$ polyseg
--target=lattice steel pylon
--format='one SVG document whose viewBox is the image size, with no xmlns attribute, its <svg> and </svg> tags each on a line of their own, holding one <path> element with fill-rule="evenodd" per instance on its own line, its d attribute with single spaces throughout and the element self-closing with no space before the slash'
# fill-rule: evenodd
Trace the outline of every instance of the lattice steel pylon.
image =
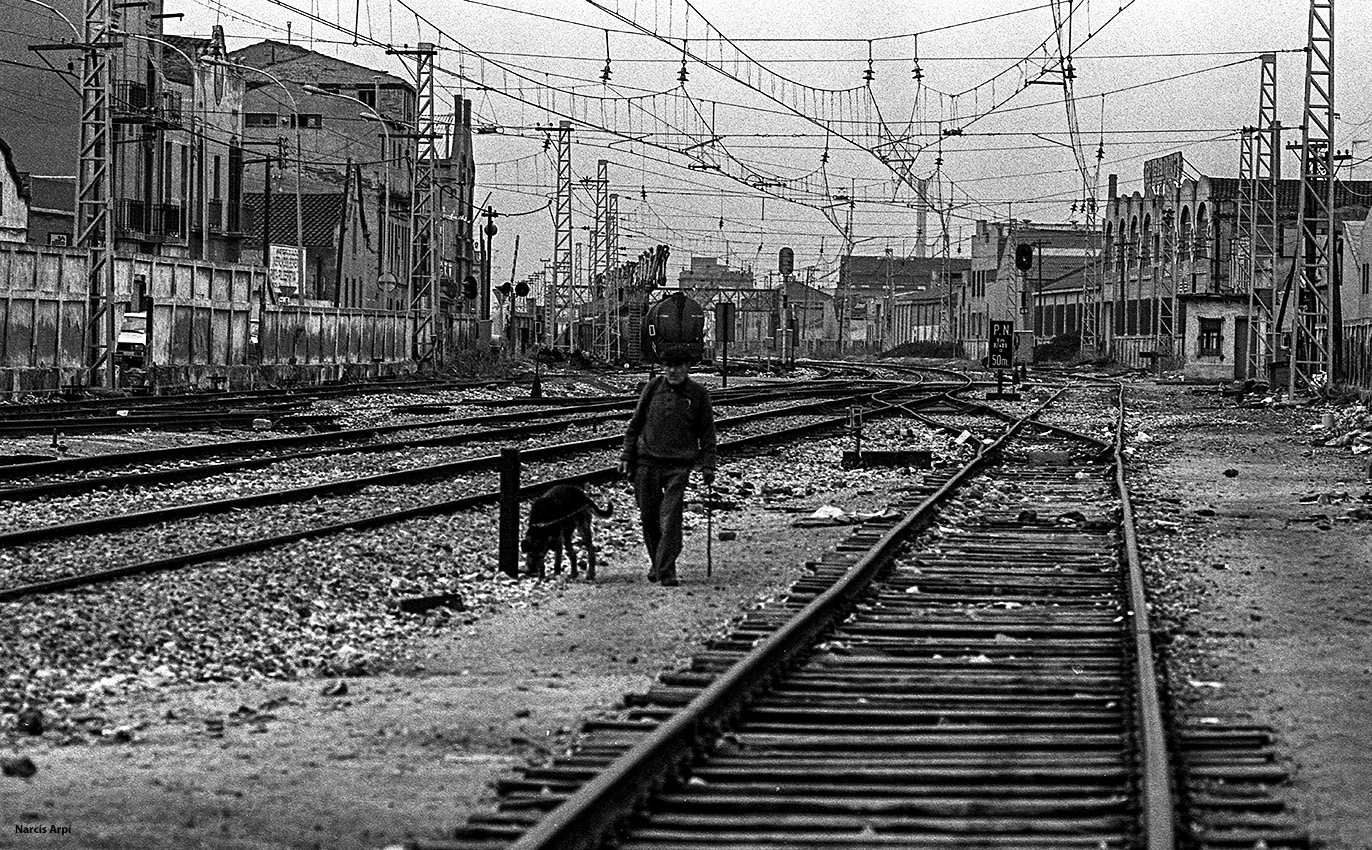
<svg viewBox="0 0 1372 850">
<path fill-rule="evenodd" d="M 548 311 L 546 335 L 550 345 L 559 345 L 559 327 L 564 325 L 568 328 L 567 347 L 572 346 L 571 309 L 574 299 L 572 272 L 572 180 L 571 121 L 564 120 L 559 123 L 556 145 L 557 165 L 557 178 L 554 215 L 555 235 L 554 253 L 550 289 L 545 298 L 545 305 Z"/>
<path fill-rule="evenodd" d="M 606 214 L 606 270 L 612 269 L 617 265 L 619 250 L 619 227 L 618 206 L 619 194 L 610 192 L 607 199 Z"/>
<path fill-rule="evenodd" d="M 1252 227 L 1248 254 L 1249 304 L 1248 310 L 1249 346 L 1249 375 L 1260 378 L 1276 356 L 1278 330 L 1273 319 L 1276 267 L 1278 252 L 1277 188 L 1280 177 L 1280 124 L 1277 118 L 1276 53 L 1268 53 L 1261 56 L 1258 122 L 1251 135 L 1251 183 L 1245 201 L 1252 203 L 1248 217 Z"/>
<path fill-rule="evenodd" d="M 439 295 L 435 281 L 436 256 L 440 195 L 437 185 L 438 139 L 434 90 L 434 59 L 437 51 L 432 43 L 420 42 L 415 49 L 387 50 L 389 54 L 415 57 L 416 119 L 415 130 L 416 148 L 411 197 L 410 233 L 410 307 L 413 317 L 413 357 L 420 363 L 437 369 L 442 357 L 442 335 L 439 316 Z"/>
<path fill-rule="evenodd" d="M 117 384 L 115 301 L 113 187 L 114 155 L 112 121 L 112 70 L 108 53 L 112 27 L 111 0 L 88 0 L 85 7 L 82 84 L 82 110 L 77 195 L 77 246 L 90 251 L 87 281 L 89 308 L 87 315 L 87 351 L 85 363 L 89 384 L 114 388 Z"/>
<path fill-rule="evenodd" d="M 1333 275 L 1335 254 L 1333 121 L 1334 117 L 1334 0 L 1311 0 L 1310 7 L 1301 154 L 1301 188 L 1298 207 L 1299 233 L 1295 250 L 1292 339 L 1288 389 L 1293 394 L 1299 381 L 1314 388 L 1321 373 L 1327 381 L 1333 377 L 1335 352 L 1331 302 L 1338 295 Z"/>
</svg>

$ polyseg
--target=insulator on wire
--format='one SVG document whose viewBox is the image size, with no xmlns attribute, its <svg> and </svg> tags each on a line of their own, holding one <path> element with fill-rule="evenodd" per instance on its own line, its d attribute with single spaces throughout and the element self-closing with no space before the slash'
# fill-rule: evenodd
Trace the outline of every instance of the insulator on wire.
<svg viewBox="0 0 1372 850">
<path fill-rule="evenodd" d="M 609 32 L 608 28 L 605 32 L 606 56 L 606 63 L 601 73 L 601 79 L 602 83 L 608 83 L 611 77 L 611 59 L 609 37 Z"/>
</svg>

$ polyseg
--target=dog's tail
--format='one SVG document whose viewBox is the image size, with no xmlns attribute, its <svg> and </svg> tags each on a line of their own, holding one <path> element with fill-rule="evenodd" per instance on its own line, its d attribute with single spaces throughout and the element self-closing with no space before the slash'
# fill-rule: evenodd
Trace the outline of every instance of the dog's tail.
<svg viewBox="0 0 1372 850">
<path fill-rule="evenodd" d="M 613 503 L 608 503 L 603 509 L 596 505 L 594 501 L 587 497 L 587 502 L 588 506 L 596 516 L 603 518 L 607 518 L 613 515 Z"/>
</svg>

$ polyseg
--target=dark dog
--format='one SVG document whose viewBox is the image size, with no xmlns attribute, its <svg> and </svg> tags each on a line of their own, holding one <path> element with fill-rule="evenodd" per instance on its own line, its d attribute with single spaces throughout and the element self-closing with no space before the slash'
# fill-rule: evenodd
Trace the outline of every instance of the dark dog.
<svg viewBox="0 0 1372 850">
<path fill-rule="evenodd" d="M 554 574 L 562 572 L 562 559 L 564 548 L 571 563 L 571 577 L 576 578 L 578 574 L 578 563 L 572 540 L 573 530 L 578 531 L 587 556 L 586 578 L 590 581 L 595 581 L 595 551 L 592 532 L 591 514 L 604 518 L 612 516 L 612 506 L 603 509 L 597 506 L 581 488 L 570 485 L 557 485 L 538 497 L 531 504 L 527 529 L 521 544 L 521 550 L 527 555 L 526 570 L 528 574 L 545 578 L 544 562 L 547 553 L 551 548 L 555 554 Z"/>
</svg>

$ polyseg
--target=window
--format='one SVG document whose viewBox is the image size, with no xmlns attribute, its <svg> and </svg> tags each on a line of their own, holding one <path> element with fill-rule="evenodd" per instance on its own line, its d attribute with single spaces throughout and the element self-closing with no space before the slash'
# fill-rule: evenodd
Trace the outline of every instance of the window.
<svg viewBox="0 0 1372 850">
<path fill-rule="evenodd" d="M 1223 319 L 1209 319 L 1201 318 L 1199 322 L 1200 330 L 1198 342 L 1198 354 L 1204 356 L 1220 356 L 1223 339 L 1222 333 L 1223 329 Z"/>
<path fill-rule="evenodd" d="M 311 113 L 299 113 L 291 116 L 291 127 L 299 127 L 303 129 L 319 129 L 322 125 L 322 115 Z"/>
<path fill-rule="evenodd" d="M 376 89 L 371 87 L 359 87 L 357 91 L 357 97 L 364 105 L 371 109 L 376 109 L 377 94 Z"/>
<path fill-rule="evenodd" d="M 1369 272 L 1372 271 L 1372 264 L 1362 263 L 1360 267 L 1361 294 L 1369 294 L 1370 288 Z"/>
<path fill-rule="evenodd" d="M 279 126 L 279 116 L 274 112 L 247 112 L 244 116 L 244 125 L 246 128 L 261 127 L 267 127 L 274 128 Z"/>
</svg>

